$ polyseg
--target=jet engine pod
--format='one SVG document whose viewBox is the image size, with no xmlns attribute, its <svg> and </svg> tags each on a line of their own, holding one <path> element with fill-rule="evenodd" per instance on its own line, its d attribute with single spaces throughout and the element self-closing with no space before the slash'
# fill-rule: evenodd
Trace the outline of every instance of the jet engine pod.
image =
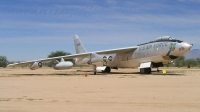
<svg viewBox="0 0 200 112">
<path fill-rule="evenodd" d="M 41 67 L 42 67 L 42 62 L 34 62 L 30 67 L 31 70 L 35 70 Z"/>
<path fill-rule="evenodd" d="M 109 61 L 113 61 L 113 56 L 103 56 L 102 60 L 105 62 Z"/>
<path fill-rule="evenodd" d="M 73 63 L 69 61 L 65 61 L 67 62 L 60 62 L 57 64 L 53 65 L 53 68 L 56 70 L 60 70 L 69 69 L 73 67 Z"/>
</svg>

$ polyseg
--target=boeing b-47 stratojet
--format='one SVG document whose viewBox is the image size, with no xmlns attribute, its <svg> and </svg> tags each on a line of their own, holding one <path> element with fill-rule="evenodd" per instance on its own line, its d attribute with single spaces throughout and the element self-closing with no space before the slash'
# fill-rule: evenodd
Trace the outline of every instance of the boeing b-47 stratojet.
<svg viewBox="0 0 200 112">
<path fill-rule="evenodd" d="M 75 64 L 80 65 L 92 65 L 94 71 L 94 75 L 98 71 L 109 73 L 111 72 L 111 69 L 124 68 L 133 68 L 137 67 L 140 69 L 140 73 L 143 74 L 150 74 L 151 72 L 151 68 L 155 68 L 162 67 L 178 57 L 183 55 L 189 51 L 192 47 L 193 45 L 180 40 L 175 39 L 169 36 L 166 36 L 160 37 L 153 41 L 135 46 L 131 47 L 107 50 L 91 52 L 87 52 L 82 43 L 77 35 L 76 35 L 72 38 L 74 38 L 74 42 L 76 53 L 77 54 L 49 58 L 30 61 L 11 64 L 8 65 L 9 67 L 14 66 L 26 64 L 28 64 L 31 70 L 35 70 L 41 67 L 42 67 L 42 63 L 45 62 L 54 61 L 53 68 L 57 70 L 68 69 L 72 68 L 73 67 L 73 63 L 69 61 L 63 61 L 66 59 L 75 59 Z"/>
</svg>

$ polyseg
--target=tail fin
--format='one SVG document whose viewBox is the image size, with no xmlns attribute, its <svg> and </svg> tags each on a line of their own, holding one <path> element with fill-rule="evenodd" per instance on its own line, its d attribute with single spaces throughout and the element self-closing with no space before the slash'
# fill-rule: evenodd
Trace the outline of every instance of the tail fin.
<svg viewBox="0 0 200 112">
<path fill-rule="evenodd" d="M 87 52 L 84 47 L 79 38 L 78 35 L 74 35 L 73 39 L 74 37 L 74 42 L 76 53 L 77 54 L 82 53 L 86 53 Z"/>
</svg>

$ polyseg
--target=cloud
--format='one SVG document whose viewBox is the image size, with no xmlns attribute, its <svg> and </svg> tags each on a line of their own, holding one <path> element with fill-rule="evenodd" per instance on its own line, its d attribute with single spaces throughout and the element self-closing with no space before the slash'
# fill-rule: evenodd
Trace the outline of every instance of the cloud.
<svg viewBox="0 0 200 112">
<path fill-rule="evenodd" d="M 176 15 L 178 16 L 170 15 L 154 15 L 146 14 L 144 15 L 131 15 L 133 16 L 127 15 L 122 15 L 118 17 L 118 18 L 134 22 L 151 23 L 156 23 L 160 25 L 169 26 L 179 25 L 183 26 L 188 25 L 195 25 L 200 24 L 199 18 L 200 20 L 200 15 Z"/>
<path fill-rule="evenodd" d="M 53 38 L 60 37 L 64 39 L 64 36 L 72 37 L 75 34 L 79 34 L 88 37 L 83 39 L 90 44 L 93 42 L 96 43 L 101 42 L 101 44 L 107 44 L 111 41 L 118 44 L 123 43 L 129 43 L 134 42 L 135 44 L 142 43 L 144 39 L 148 41 L 154 39 L 158 36 L 167 35 L 171 35 L 180 36 L 185 35 L 184 38 L 186 38 L 191 34 L 195 35 L 198 34 L 200 23 L 200 12 L 198 6 L 195 10 L 192 8 L 187 6 L 182 3 L 177 4 L 177 1 L 168 1 L 164 0 L 160 1 L 132 1 L 106 0 L 101 2 L 90 0 L 86 2 L 82 1 L 65 1 L 61 0 L 55 1 L 50 0 L 48 3 L 44 0 L 38 0 L 34 2 L 34 0 L 30 0 L 32 4 L 24 0 L 24 5 L 18 3 L 10 5 L 1 4 L 2 10 L 0 10 L 1 21 L 0 22 L 1 26 L 0 27 L 0 38 L 9 37 L 13 38 L 7 38 L 3 41 L 9 42 L 13 39 L 17 42 L 21 42 L 14 39 L 14 37 L 18 38 L 23 41 L 33 42 L 46 41 L 51 42 L 56 39 L 51 39 Z M 199 2 L 199 0 L 179 0 L 179 2 Z M 142 37 L 143 39 L 139 40 L 135 41 L 138 37 Z M 126 40 L 131 40 L 130 42 L 126 42 Z M 188 30 L 193 30 L 189 33 Z M 148 37 L 152 37 L 149 40 Z M 125 38 L 122 40 L 121 38 Z"/>
<path fill-rule="evenodd" d="M 200 17 L 194 11 L 190 11 L 190 9 L 183 9 L 181 8 L 177 10 L 180 11 L 184 12 L 184 14 L 175 14 L 165 13 L 173 8 L 169 4 L 165 5 L 159 2 L 155 2 L 149 3 L 149 2 L 141 4 L 142 3 L 129 1 L 121 2 L 114 0 L 108 0 L 107 3 L 112 5 L 108 7 L 106 7 L 100 4 L 94 3 L 88 5 L 86 4 L 80 5 L 82 4 L 73 4 L 71 3 L 67 5 L 65 5 L 67 2 L 60 4 L 60 2 L 52 7 L 46 8 L 49 6 L 39 7 L 41 6 L 35 7 L 29 7 L 34 9 L 30 9 L 28 7 L 22 7 L 23 11 L 19 10 L 8 12 L 3 12 L 0 14 L 3 18 L 2 17 L 2 21 L 6 20 L 15 21 L 20 23 L 20 21 L 26 23 L 30 22 L 30 24 L 35 22 L 37 26 L 41 21 L 41 26 L 51 26 L 51 24 L 47 22 L 52 22 L 53 27 L 54 26 L 59 26 L 63 28 L 64 25 L 68 25 L 71 26 L 70 24 L 74 24 L 73 26 L 76 26 L 76 24 L 79 24 L 81 28 L 85 23 L 89 26 L 94 23 L 104 24 L 108 24 L 108 25 L 116 22 L 140 22 L 146 24 L 152 24 L 152 23 L 166 26 L 170 25 L 184 25 L 199 24 L 198 18 L 199 19 Z M 13 20 L 12 16 L 16 16 L 15 20 L 14 18 Z M 56 24 L 64 24 L 62 25 L 54 25 Z M 156 12 L 158 11 L 162 11 L 160 13 Z M 146 5 L 143 4 L 148 4 L 148 8 Z M 26 9 L 30 10 L 26 11 Z M 16 7 L 20 8 L 19 6 Z M 97 25 L 100 26 L 102 25 Z"/>
<path fill-rule="evenodd" d="M 118 3 L 117 0 L 107 0 L 106 2 L 110 5 L 116 5 Z"/>
<path fill-rule="evenodd" d="M 0 38 L 0 43 L 5 43 L 3 44 L 7 43 L 11 44 L 13 43 L 17 44 L 15 43 L 21 44 L 26 43 L 26 44 L 30 43 L 28 44 L 41 43 L 45 43 L 43 42 L 47 43 L 50 42 L 48 43 L 52 43 L 56 41 L 56 43 L 59 43 L 57 44 L 65 42 L 66 43 L 72 40 L 66 37 L 64 37 L 58 36 L 60 37 L 53 36 L 49 37 L 51 36 L 46 37 L 36 36 L 38 37 L 31 36 L 33 37 L 29 36 L 26 36 L 28 37 L 12 37 Z"/>
</svg>

